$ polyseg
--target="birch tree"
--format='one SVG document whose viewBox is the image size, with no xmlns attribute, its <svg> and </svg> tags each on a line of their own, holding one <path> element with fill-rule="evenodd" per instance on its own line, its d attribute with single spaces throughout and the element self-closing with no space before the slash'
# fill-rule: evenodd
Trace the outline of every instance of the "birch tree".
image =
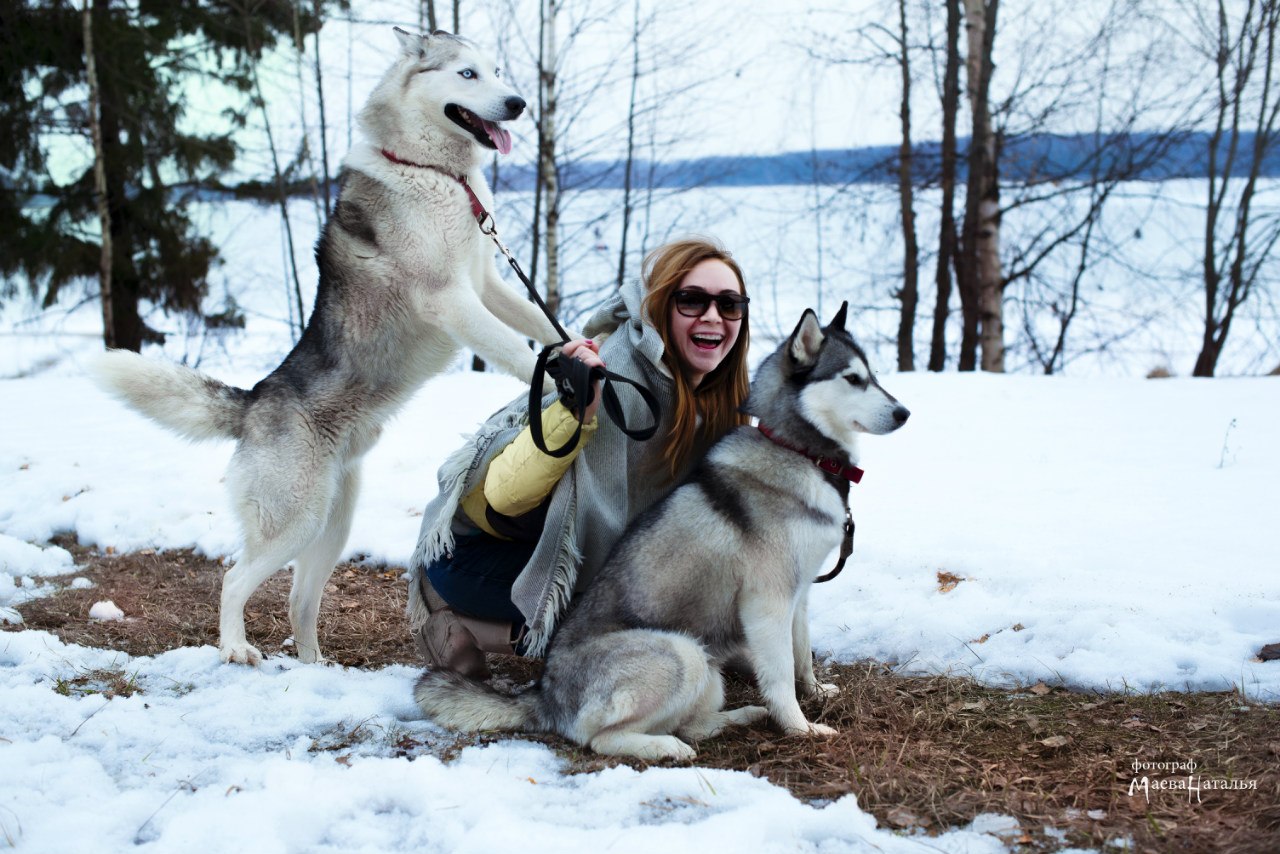
<svg viewBox="0 0 1280 854">
<path fill-rule="evenodd" d="M 1000 373 L 1004 370 L 1003 291 L 1000 257 L 1000 222 L 999 145 L 992 128 L 989 98 L 993 64 L 992 57 L 1000 0 L 964 0 L 968 51 L 966 84 L 972 124 L 968 160 L 969 170 L 960 261 L 958 269 L 964 320 L 959 368 L 972 371 L 976 360 L 975 346 L 981 342 L 981 369 Z"/>
<path fill-rule="evenodd" d="M 539 26 L 540 40 L 539 57 L 538 172 L 540 218 L 545 250 L 545 288 L 547 305 L 552 314 L 557 314 L 560 301 L 559 236 L 560 206 L 559 179 L 556 157 L 557 82 L 556 19 L 560 5 L 558 0 L 541 0 Z"/>
</svg>

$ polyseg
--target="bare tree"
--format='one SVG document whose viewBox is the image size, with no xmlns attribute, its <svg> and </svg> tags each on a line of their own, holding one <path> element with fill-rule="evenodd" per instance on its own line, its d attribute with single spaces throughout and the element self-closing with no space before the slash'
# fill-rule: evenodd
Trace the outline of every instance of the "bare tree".
<svg viewBox="0 0 1280 854">
<path fill-rule="evenodd" d="M 557 314 L 560 300 L 559 263 L 559 230 L 560 208 L 559 177 L 556 158 L 557 68 L 556 19 L 559 7 L 559 0 L 541 0 L 540 13 L 540 43 L 539 60 L 538 171 L 542 211 L 542 228 L 546 259 L 545 288 L 547 305 L 552 314 Z"/>
<path fill-rule="evenodd" d="M 322 200 L 319 174 L 312 151 L 308 104 L 308 87 L 305 80 L 304 68 L 307 55 L 305 37 L 302 24 L 301 0 L 296 0 L 291 5 L 294 49 L 296 53 L 294 65 L 298 99 L 298 115 L 301 127 L 301 132 L 297 157 L 299 161 L 307 163 L 307 171 L 317 222 L 322 224 L 328 212 L 327 188 L 326 197 Z"/>
<path fill-rule="evenodd" d="M 286 280 L 286 291 L 290 314 L 290 331 L 295 341 L 301 336 L 306 320 L 292 227 L 288 206 L 288 191 L 285 173 L 281 166 L 278 150 L 261 84 L 257 62 L 250 65 L 250 73 L 253 90 L 252 100 L 260 112 L 271 158 L 276 198 L 285 232 L 286 246 L 293 289 L 291 294 Z M 247 43 L 251 52 L 256 52 L 253 17 L 257 7 L 256 1 L 250 0 L 236 9 L 241 16 Z"/>
<path fill-rule="evenodd" d="M 967 87 L 972 124 L 968 161 L 969 170 L 960 258 L 957 270 L 964 318 L 959 370 L 972 370 L 976 365 L 975 347 L 980 336 L 983 371 L 1004 371 L 1003 312 L 1003 285 L 999 253 L 1000 227 L 999 144 L 992 127 L 989 98 L 999 0 L 965 0 L 965 25 L 967 32 Z"/>
<path fill-rule="evenodd" d="M 911 86 L 910 48 L 906 0 L 898 0 L 899 23 L 898 42 L 898 53 L 901 75 L 900 125 L 901 129 L 898 164 L 898 182 L 904 251 L 903 284 L 897 295 L 902 305 L 897 339 L 899 371 L 914 371 L 914 348 L 913 341 L 916 312 L 919 294 L 918 281 L 919 258 L 915 222 L 912 167 L 913 159 L 910 100 Z"/>
<path fill-rule="evenodd" d="M 1277 26 L 1280 22 L 1280 0 L 1247 0 L 1235 20 L 1224 0 L 1217 0 L 1214 20 L 1207 22 L 1197 10 L 1199 29 L 1211 46 L 1214 74 L 1213 110 L 1214 126 L 1208 146 L 1208 173 L 1203 258 L 1204 307 L 1202 344 L 1193 369 L 1194 376 L 1213 377 L 1237 311 L 1259 284 L 1259 277 L 1280 238 L 1280 219 L 1255 208 L 1259 192 L 1258 181 L 1264 159 L 1277 146 L 1280 99 L 1275 78 Z"/>
<path fill-rule="evenodd" d="M 93 38 L 92 9 L 89 0 L 85 0 L 82 10 L 83 33 L 87 80 L 90 94 L 89 113 L 88 117 L 94 153 L 94 191 L 101 232 L 99 271 L 99 290 L 103 315 L 104 343 L 107 348 L 116 348 L 115 327 L 112 317 L 112 274 L 113 252 L 111 234 L 111 221 L 106 174 L 105 156 L 99 112 L 100 108 L 100 95 Z"/>
<path fill-rule="evenodd" d="M 559 316 L 571 326 L 581 314 L 594 310 L 620 277 L 625 281 L 649 243 L 653 200 L 687 192 L 688 186 L 664 187 L 662 153 L 688 136 L 687 117 L 705 108 L 693 99 L 707 84 L 734 70 L 739 57 L 730 56 L 713 71 L 688 70 L 684 64 L 699 42 L 698 9 L 691 4 L 634 0 L 540 0 L 536 6 L 506 0 L 493 11 L 499 56 L 517 89 L 528 93 L 530 137 L 537 136 L 538 146 L 517 146 L 516 159 L 531 148 L 538 154 L 527 173 L 518 166 L 508 172 L 518 180 L 528 173 L 533 193 L 502 195 L 503 220 L 525 226 L 524 234 L 512 225 L 504 229 L 539 291 L 553 296 Z M 599 206 L 599 191 L 621 188 L 621 204 Z M 666 233 L 682 224 L 666 219 L 653 231 Z M 660 21 L 667 23 L 660 38 L 648 38 Z M 541 69 L 537 77 L 520 78 L 525 69 Z M 619 45 L 619 49 L 600 51 L 600 43 Z M 543 21 L 529 18 L 535 9 Z"/>
<path fill-rule="evenodd" d="M 328 130 L 326 107 L 324 93 L 322 65 L 320 46 L 320 35 L 324 22 L 324 0 L 314 0 L 313 13 L 315 17 L 314 48 L 314 66 L 316 93 L 319 112 L 319 133 L 321 176 L 323 189 L 324 213 L 326 221 L 331 211 L 331 174 L 327 140 Z"/>
<path fill-rule="evenodd" d="M 946 0 L 946 17 L 944 55 L 945 68 L 940 95 L 942 114 L 942 136 L 940 154 L 940 180 L 941 202 L 938 248 L 935 272 L 935 303 L 928 370 L 941 372 L 946 364 L 946 323 L 950 312 L 949 305 L 952 286 L 952 273 L 958 241 L 954 211 L 958 154 L 957 137 L 957 118 L 959 107 L 959 70 L 960 64 L 959 33 L 962 16 L 960 0 Z"/>
<path fill-rule="evenodd" d="M 637 92 L 641 75 L 640 59 L 641 55 L 640 47 L 642 34 L 640 0 L 635 0 L 633 7 L 632 36 L 632 59 L 628 102 L 626 151 L 624 163 L 622 217 L 616 286 L 620 288 L 624 283 L 627 269 L 628 243 L 633 208 L 632 187 L 635 158 L 635 142 L 637 126 Z"/>
</svg>

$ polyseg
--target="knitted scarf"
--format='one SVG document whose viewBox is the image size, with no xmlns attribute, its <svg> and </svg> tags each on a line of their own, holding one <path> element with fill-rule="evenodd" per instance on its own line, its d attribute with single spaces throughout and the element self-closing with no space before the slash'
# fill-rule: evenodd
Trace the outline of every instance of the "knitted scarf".
<svg viewBox="0 0 1280 854">
<path fill-rule="evenodd" d="M 643 291 L 637 281 L 621 288 L 587 323 L 583 334 L 598 341 L 604 338 L 599 354 L 609 370 L 647 385 L 660 400 L 662 419 L 655 437 L 647 442 L 632 442 L 601 412 L 600 426 L 553 491 L 542 536 L 512 589 L 512 601 L 526 618 L 528 655 L 541 656 L 574 592 L 590 582 L 631 520 L 675 488 L 660 447 L 670 429 L 675 387 L 661 360 L 663 347 L 660 335 L 642 315 Z M 417 545 L 411 560 L 408 613 L 411 626 L 420 626 L 428 616 L 416 580 L 425 567 L 453 547 L 456 535 L 476 530 L 459 508 L 461 499 L 484 480 L 489 463 L 528 423 L 527 396 L 522 396 L 491 416 L 439 470 L 439 494 L 426 506 Z M 649 424 L 650 413 L 637 393 L 624 385 L 616 388 L 630 427 Z M 543 400 L 544 408 L 555 400 L 552 394 Z"/>
</svg>

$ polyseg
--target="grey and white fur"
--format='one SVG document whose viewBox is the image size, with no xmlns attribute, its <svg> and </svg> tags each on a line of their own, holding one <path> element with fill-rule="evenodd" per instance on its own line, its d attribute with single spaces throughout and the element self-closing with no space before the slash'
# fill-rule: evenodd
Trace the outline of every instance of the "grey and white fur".
<svg viewBox="0 0 1280 854">
<path fill-rule="evenodd" d="M 598 753 L 639 757 L 689 759 L 696 754 L 688 742 L 716 736 L 725 726 L 770 718 L 786 733 L 832 734 L 832 728 L 807 720 L 798 699 L 829 695 L 837 689 L 815 678 L 807 621 L 809 587 L 841 539 L 849 483 L 822 472 L 807 456 L 770 439 L 755 427 L 743 426 L 721 439 L 687 481 L 638 519 L 627 530 L 592 585 L 573 604 L 551 641 L 539 686 L 513 697 L 447 671 L 427 670 L 416 684 L 415 698 L 427 717 L 454 729 L 555 732 Z M 761 364 L 744 409 L 789 445 L 846 464 L 856 463 L 858 435 L 890 433 L 906 422 L 910 412 L 876 382 L 864 353 L 845 329 L 846 305 L 824 329 L 808 310 L 788 340 Z M 745 664 L 755 676 L 765 704 L 725 711 L 721 669 L 730 660 Z"/>
<path fill-rule="evenodd" d="M 190 369 L 121 351 L 107 352 L 94 367 L 99 383 L 135 408 L 190 439 L 232 438 L 238 442 L 226 478 L 244 537 L 244 551 L 221 585 L 220 645 L 222 661 L 258 664 L 262 654 L 246 640 L 244 604 L 265 579 L 292 560 L 294 567 L 289 613 L 298 656 L 304 663 L 321 660 L 316 621 L 323 590 L 348 537 L 359 484 L 361 459 L 379 438 L 382 424 L 429 378 L 448 366 L 462 346 L 472 349 L 491 364 L 527 382 L 535 363 L 525 338 L 546 342 L 559 340 L 548 320 L 520 293 L 500 280 L 491 241 L 477 227 L 462 178 L 489 210 L 494 202 L 481 169 L 490 151 L 510 149 L 510 134 L 498 123 L 518 118 L 526 104 L 499 77 L 494 62 L 467 40 L 443 32 L 421 37 L 396 29 L 400 52 L 358 116 L 365 139 L 349 152 L 340 174 L 340 194 L 316 248 L 320 276 L 314 310 L 298 343 L 276 370 L 249 390 L 231 387 Z"/>
</svg>

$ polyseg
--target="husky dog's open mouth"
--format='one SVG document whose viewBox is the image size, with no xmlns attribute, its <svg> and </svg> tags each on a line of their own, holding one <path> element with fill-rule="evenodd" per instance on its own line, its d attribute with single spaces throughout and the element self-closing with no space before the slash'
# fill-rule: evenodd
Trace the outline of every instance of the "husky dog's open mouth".
<svg viewBox="0 0 1280 854">
<path fill-rule="evenodd" d="M 505 155 L 511 150 L 511 138 L 510 133 L 497 124 L 484 119 L 458 104 L 452 103 L 446 105 L 444 112 L 449 119 L 472 134 L 478 142 Z"/>
</svg>

